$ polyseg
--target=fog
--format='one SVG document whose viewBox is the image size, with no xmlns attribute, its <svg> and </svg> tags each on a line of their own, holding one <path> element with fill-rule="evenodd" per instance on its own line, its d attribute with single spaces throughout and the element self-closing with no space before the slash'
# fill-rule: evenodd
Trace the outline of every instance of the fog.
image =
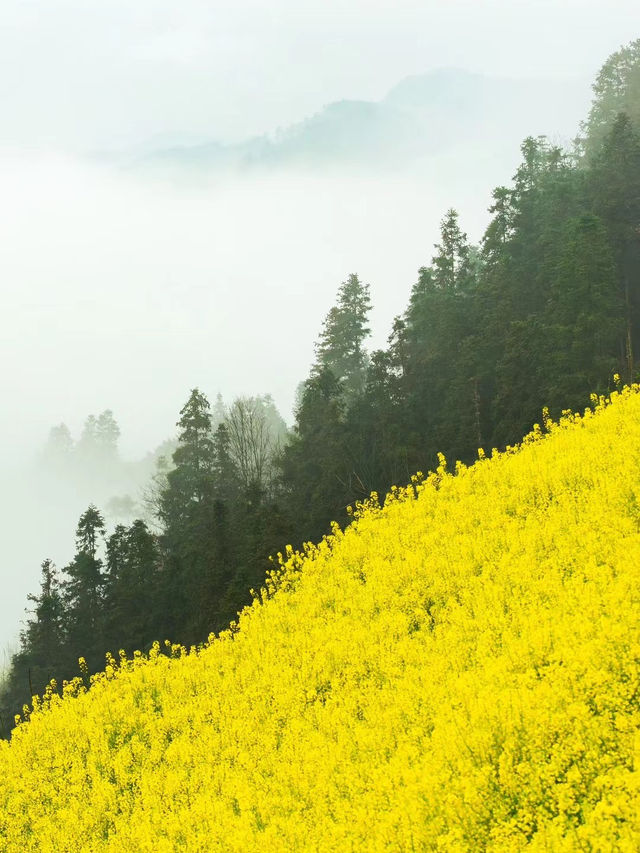
<svg viewBox="0 0 640 853">
<path fill-rule="evenodd" d="M 426 0 L 274 0 L 267 4 L 259 0 L 108 0 L 3 0 L 0 10 L 0 91 L 3 108 L 0 117 L 0 141 L 23 146 L 43 145 L 64 150 L 143 144 L 151 137 L 187 140 L 238 139 L 294 122 L 329 102 L 343 98 L 379 99 L 396 80 L 433 68 L 454 66 L 495 75 L 544 77 L 592 76 L 603 58 L 632 37 L 638 9 L 635 0 Z"/>
<path fill-rule="evenodd" d="M 4 588 L 0 644 L 13 638 L 29 591 L 37 591 L 40 561 L 50 555 L 60 566 L 71 558 L 76 520 L 90 499 L 104 506 L 105 484 L 78 493 L 70 483 L 45 481 L 34 466 L 51 427 L 64 421 L 77 438 L 86 415 L 112 408 L 122 431 L 121 454 L 138 459 L 172 434 L 178 413 L 191 388 L 198 385 L 212 400 L 219 391 L 229 403 L 236 395 L 271 393 L 286 421 L 291 422 L 296 384 L 306 376 L 320 326 L 341 281 L 354 271 L 370 284 L 374 306 L 372 347 L 384 345 L 393 317 L 404 309 L 418 268 L 430 259 L 441 216 L 449 206 L 458 206 L 471 239 L 478 239 L 485 223 L 490 187 L 512 175 L 519 153 L 515 147 L 509 160 L 468 158 L 466 167 L 444 156 L 423 164 L 420 171 L 366 173 L 290 171 L 186 180 L 138 175 L 55 155 L 5 154 L 0 163 L 0 229 L 0 272 L 3 284 L 3 318 L 0 342 L 2 396 L 5 415 L 0 426 L 0 463 L 5 474 L 1 508 L 4 526 L 0 567 Z"/>
<path fill-rule="evenodd" d="M 4 237 L 0 250 L 6 322 L 2 331 L 3 391 L 10 415 L 2 425 L 2 451 L 9 459 L 26 459 L 53 424 L 64 421 L 76 429 L 87 414 L 108 406 L 115 411 L 122 428 L 124 453 L 142 453 L 167 436 L 190 386 L 225 395 L 271 390 L 284 413 L 290 414 L 296 382 L 304 376 L 313 354 L 313 342 L 340 282 L 353 270 L 372 283 L 377 341 L 383 343 L 390 318 L 404 308 L 417 268 L 428 259 L 440 216 L 456 199 L 452 189 L 407 175 L 387 177 L 292 174 L 218 180 L 199 187 L 149 182 L 58 158 L 12 159 L 0 174 L 6 193 L 0 203 L 0 224 Z M 458 194 L 470 232 L 476 237 L 485 218 L 486 196 L 470 186 Z"/>
<path fill-rule="evenodd" d="M 6 0 L 0 13 L 0 94 L 0 286 L 2 297 L 0 389 L 5 412 L 0 425 L 1 518 L 0 561 L 0 649 L 15 641 L 29 592 L 37 591 L 40 562 L 50 556 L 60 567 L 71 558 L 76 520 L 90 499 L 103 505 L 109 494 L 140 493 L 141 467 L 120 482 L 73 483 L 43 475 L 37 457 L 51 427 L 64 421 L 77 438 L 87 415 L 111 408 L 122 430 L 120 451 L 125 460 L 139 460 L 173 434 L 179 410 L 193 386 L 231 402 L 236 395 L 272 394 L 283 417 L 291 424 L 296 384 L 306 376 L 321 323 L 340 283 L 353 271 L 372 286 L 372 347 L 384 345 L 394 316 L 404 310 L 419 267 L 430 260 L 444 210 L 455 206 L 472 241 L 481 239 L 492 187 L 509 181 L 518 163 L 518 143 L 528 133 L 546 133 L 559 141 L 569 141 L 589 103 L 589 82 L 606 55 L 635 34 L 627 32 L 632 3 L 530 2 L 525 18 L 508 2 L 348 3 L 297 4 L 281 0 L 265 14 L 262 4 L 189 2 L 87 3 Z M 511 79 L 549 79 L 547 91 L 514 100 L 503 118 L 480 111 L 470 120 L 463 96 L 460 116 L 447 102 L 418 121 L 423 135 L 411 149 L 359 150 L 369 131 L 366 123 L 338 141 L 350 156 L 333 158 L 323 107 L 344 98 L 369 99 L 383 125 L 391 113 L 387 92 L 409 75 L 422 75 L 441 66 L 458 66 Z M 294 138 L 322 129 L 304 157 L 294 156 L 247 169 L 194 164 L 190 146 L 252 139 L 261 151 L 265 134 L 315 115 L 321 117 Z M 404 138 L 415 142 L 414 126 L 402 112 Z M 421 139 L 436 141 L 420 154 Z M 530 43 L 518 43 L 525 25 Z"/>
</svg>

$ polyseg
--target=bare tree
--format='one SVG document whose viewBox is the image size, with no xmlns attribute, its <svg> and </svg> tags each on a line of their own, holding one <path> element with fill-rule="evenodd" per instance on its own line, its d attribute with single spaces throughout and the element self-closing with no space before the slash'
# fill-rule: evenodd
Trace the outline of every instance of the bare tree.
<svg viewBox="0 0 640 853">
<path fill-rule="evenodd" d="M 232 455 L 237 466 L 244 486 L 254 485 L 264 489 L 270 478 L 271 461 L 274 449 L 271 433 L 263 401 L 259 398 L 242 397 L 235 400 L 229 410 L 227 421 Z"/>
<path fill-rule="evenodd" d="M 268 489 L 273 485 L 275 472 L 274 461 L 286 439 L 288 433 L 287 426 L 278 411 L 271 396 L 267 394 L 262 396 L 237 398 L 229 409 L 226 420 L 230 441 L 230 451 L 239 471 L 242 482 L 245 487 L 256 486 L 261 489 Z"/>
<path fill-rule="evenodd" d="M 168 487 L 167 476 L 172 467 L 166 456 L 160 455 L 156 461 L 156 471 L 142 491 L 142 504 L 144 508 L 142 515 L 143 519 L 154 533 L 162 533 L 163 526 L 161 521 L 162 497 Z"/>
</svg>

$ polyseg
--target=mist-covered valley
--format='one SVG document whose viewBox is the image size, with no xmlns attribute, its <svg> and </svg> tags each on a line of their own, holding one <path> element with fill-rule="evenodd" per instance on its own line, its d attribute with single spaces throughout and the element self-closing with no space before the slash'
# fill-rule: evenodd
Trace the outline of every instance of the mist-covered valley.
<svg viewBox="0 0 640 853">
<path fill-rule="evenodd" d="M 372 347 L 383 346 L 395 316 L 404 310 L 419 267 L 429 261 L 444 211 L 455 206 L 472 241 L 478 241 L 485 226 L 491 188 L 509 181 L 518 163 L 518 147 L 528 125 L 556 140 L 570 140 L 590 98 L 587 81 L 506 81 L 446 70 L 402 82 L 381 104 L 370 104 L 385 138 L 370 136 L 372 117 L 359 105 L 337 104 L 279 134 L 228 147 L 226 159 L 213 156 L 218 146 L 161 148 L 79 156 L 41 149 L 0 151 L 0 212 L 4 323 L 0 340 L 5 411 L 0 442 L 3 475 L 2 512 L 6 522 L 0 566 L 5 587 L 1 612 L 0 645 L 14 643 L 27 595 L 37 583 L 40 563 L 47 556 L 61 566 L 72 557 L 74 524 L 89 502 L 97 503 L 112 525 L 116 520 L 110 499 L 125 496 L 137 507 L 154 468 L 154 449 L 175 435 L 175 421 L 190 389 L 199 386 L 212 400 L 220 393 L 228 404 L 237 396 L 271 394 L 283 418 L 291 424 L 296 386 L 307 375 L 320 325 L 340 283 L 353 271 L 372 286 Z M 120 429 L 118 468 L 92 469 L 79 479 L 63 469 L 43 471 L 42 454 L 50 429 L 64 423 L 77 441 L 87 417 L 112 409 Z"/>
</svg>

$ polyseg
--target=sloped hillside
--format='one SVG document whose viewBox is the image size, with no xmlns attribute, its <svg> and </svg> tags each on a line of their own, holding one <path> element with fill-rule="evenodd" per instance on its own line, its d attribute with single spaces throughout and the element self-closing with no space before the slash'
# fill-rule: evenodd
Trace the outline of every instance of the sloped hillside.
<svg viewBox="0 0 640 853">
<path fill-rule="evenodd" d="M 191 851 L 633 851 L 640 847 L 640 387 L 618 393 L 582 418 L 571 416 L 525 439 L 523 446 L 450 475 L 441 469 L 416 488 L 397 492 L 382 510 L 374 505 L 360 512 L 354 524 L 301 557 L 289 555 L 273 596 L 243 612 L 238 627 L 197 653 L 171 657 L 158 654 L 108 669 L 88 693 L 67 687 L 68 697 L 36 712 L 0 750 L 0 848 L 4 851 Z"/>
<path fill-rule="evenodd" d="M 142 150 L 103 157 L 135 170 L 162 168 L 197 171 L 258 170 L 279 167 L 322 167 L 348 165 L 351 170 L 384 166 L 404 167 L 421 159 L 449 153 L 454 146 L 462 148 L 477 170 L 483 158 L 496 151 L 510 159 L 520 143 L 531 131 L 570 138 L 588 108 L 590 97 L 588 81 L 581 78 L 555 79 L 530 79 L 487 77 L 458 69 L 446 68 L 402 79 L 380 101 L 344 99 L 329 103 L 310 116 L 276 131 L 229 144 L 214 141 L 172 146 L 150 144 Z M 464 164 L 464 157 L 455 160 L 458 171 Z"/>
</svg>

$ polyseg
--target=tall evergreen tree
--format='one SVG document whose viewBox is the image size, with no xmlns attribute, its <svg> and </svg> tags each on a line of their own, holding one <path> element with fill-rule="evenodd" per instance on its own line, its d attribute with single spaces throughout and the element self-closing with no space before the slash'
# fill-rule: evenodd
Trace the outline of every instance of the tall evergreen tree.
<svg viewBox="0 0 640 853">
<path fill-rule="evenodd" d="M 118 452 L 118 442 L 120 435 L 120 429 L 111 410 L 104 410 L 98 417 L 95 426 L 95 441 L 102 460 L 107 463 L 113 462 L 117 456 Z"/>
<path fill-rule="evenodd" d="M 165 631 L 173 637 L 181 635 L 189 642 L 196 642 L 205 638 L 209 630 L 211 592 L 218 587 L 216 572 L 213 532 L 215 525 L 214 500 L 214 446 L 209 401 L 198 389 L 193 389 L 186 403 L 180 411 L 178 445 L 173 455 L 174 468 L 166 474 L 166 488 L 160 497 L 159 514 L 165 529 L 161 539 L 167 558 L 163 563 L 162 586 L 166 616 Z"/>
<path fill-rule="evenodd" d="M 106 609 L 108 618 L 107 633 L 108 645 L 113 652 L 122 648 L 130 653 L 136 649 L 146 650 L 156 638 L 159 627 L 156 612 L 158 603 L 155 599 L 156 585 L 159 567 L 159 556 L 155 538 L 142 520 L 137 519 L 129 528 L 118 525 L 107 541 Z"/>
<path fill-rule="evenodd" d="M 42 452 L 42 462 L 47 469 L 57 474 L 69 472 L 71 466 L 74 448 L 74 442 L 67 424 L 62 423 L 51 428 L 46 444 Z"/>
<path fill-rule="evenodd" d="M 9 716 L 20 711 L 25 704 L 30 704 L 33 696 L 41 694 L 52 679 L 59 679 L 64 666 L 64 608 L 58 575 L 53 562 L 47 558 L 41 565 L 40 595 L 29 595 L 28 599 L 33 605 L 25 628 L 21 633 L 19 650 L 13 657 L 10 673 L 3 692 L 2 704 L 9 709 Z"/>
<path fill-rule="evenodd" d="M 85 657 L 90 668 L 96 668 L 103 662 L 104 638 L 103 599 L 105 579 L 102 560 L 99 555 L 99 549 L 104 536 L 105 526 L 103 517 L 95 506 L 91 505 L 80 517 L 76 532 L 76 554 L 72 562 L 65 567 L 66 577 L 62 585 L 65 605 L 66 637 L 67 647 L 71 658 Z"/>
<path fill-rule="evenodd" d="M 450 208 L 441 222 L 441 242 L 435 245 L 436 253 L 432 260 L 431 279 L 433 286 L 440 290 L 451 292 L 464 292 L 469 289 L 472 273 L 471 254 L 466 234 L 461 231 L 458 220 L 458 212 Z"/>
<path fill-rule="evenodd" d="M 597 153 L 593 156 L 588 176 L 588 189 L 594 209 L 599 215 L 607 227 L 618 271 L 619 293 L 624 304 L 625 318 L 624 346 L 625 378 L 629 381 L 635 378 L 637 355 L 640 350 L 640 128 L 636 131 L 628 115 L 623 113 L 617 116 Z"/>
<path fill-rule="evenodd" d="M 370 333 L 368 319 L 371 306 L 369 285 L 362 283 L 356 274 L 351 274 L 338 290 L 337 302 L 331 309 L 325 319 L 319 340 L 316 347 L 316 363 L 313 371 L 317 375 L 324 369 L 330 370 L 343 387 L 348 399 L 361 393 L 365 387 L 368 358 L 364 344 Z"/>
<path fill-rule="evenodd" d="M 301 402 L 296 413 L 296 422 L 292 436 L 281 457 L 282 482 L 288 497 L 289 513 L 294 531 L 293 540 L 318 539 L 327 532 L 331 520 L 343 521 L 346 516 L 346 508 L 353 500 L 351 485 L 352 475 L 346 453 L 345 402 L 341 387 L 332 370 L 325 366 L 316 371 L 305 384 Z"/>
<path fill-rule="evenodd" d="M 606 391 L 610 377 L 619 368 L 624 326 L 624 304 L 619 291 L 615 265 L 605 227 L 601 220 L 592 214 L 585 214 L 579 217 L 568 220 L 563 230 L 563 249 L 558 260 L 547 313 L 547 325 L 562 330 L 555 351 L 549 356 L 548 375 L 555 379 L 546 390 L 547 405 L 579 408 L 590 393 Z"/>
<path fill-rule="evenodd" d="M 470 344 L 475 325 L 474 320 L 477 269 L 474 263 L 474 253 L 459 225 L 457 211 L 449 210 L 441 222 L 441 236 L 430 266 L 420 268 L 418 280 L 412 290 L 401 333 L 395 346 L 404 349 L 405 366 L 402 373 L 401 390 L 408 412 L 408 422 L 411 435 L 408 444 L 413 447 L 410 457 L 416 467 L 430 467 L 435 461 L 437 451 L 456 456 L 464 455 L 465 439 L 476 420 L 474 348 Z"/>
<path fill-rule="evenodd" d="M 582 135 L 578 141 L 583 152 L 590 158 L 598 154 L 603 143 L 620 114 L 626 114 L 636 129 L 640 129 L 640 38 L 612 54 L 601 68 L 593 87 L 594 97 L 588 118 L 582 125 Z"/>
<path fill-rule="evenodd" d="M 226 422 L 221 422 L 215 431 L 212 444 L 213 452 L 213 462 L 212 471 L 216 498 L 233 501 L 237 495 L 240 483 L 240 474 L 232 453 L 231 437 Z"/>
</svg>

